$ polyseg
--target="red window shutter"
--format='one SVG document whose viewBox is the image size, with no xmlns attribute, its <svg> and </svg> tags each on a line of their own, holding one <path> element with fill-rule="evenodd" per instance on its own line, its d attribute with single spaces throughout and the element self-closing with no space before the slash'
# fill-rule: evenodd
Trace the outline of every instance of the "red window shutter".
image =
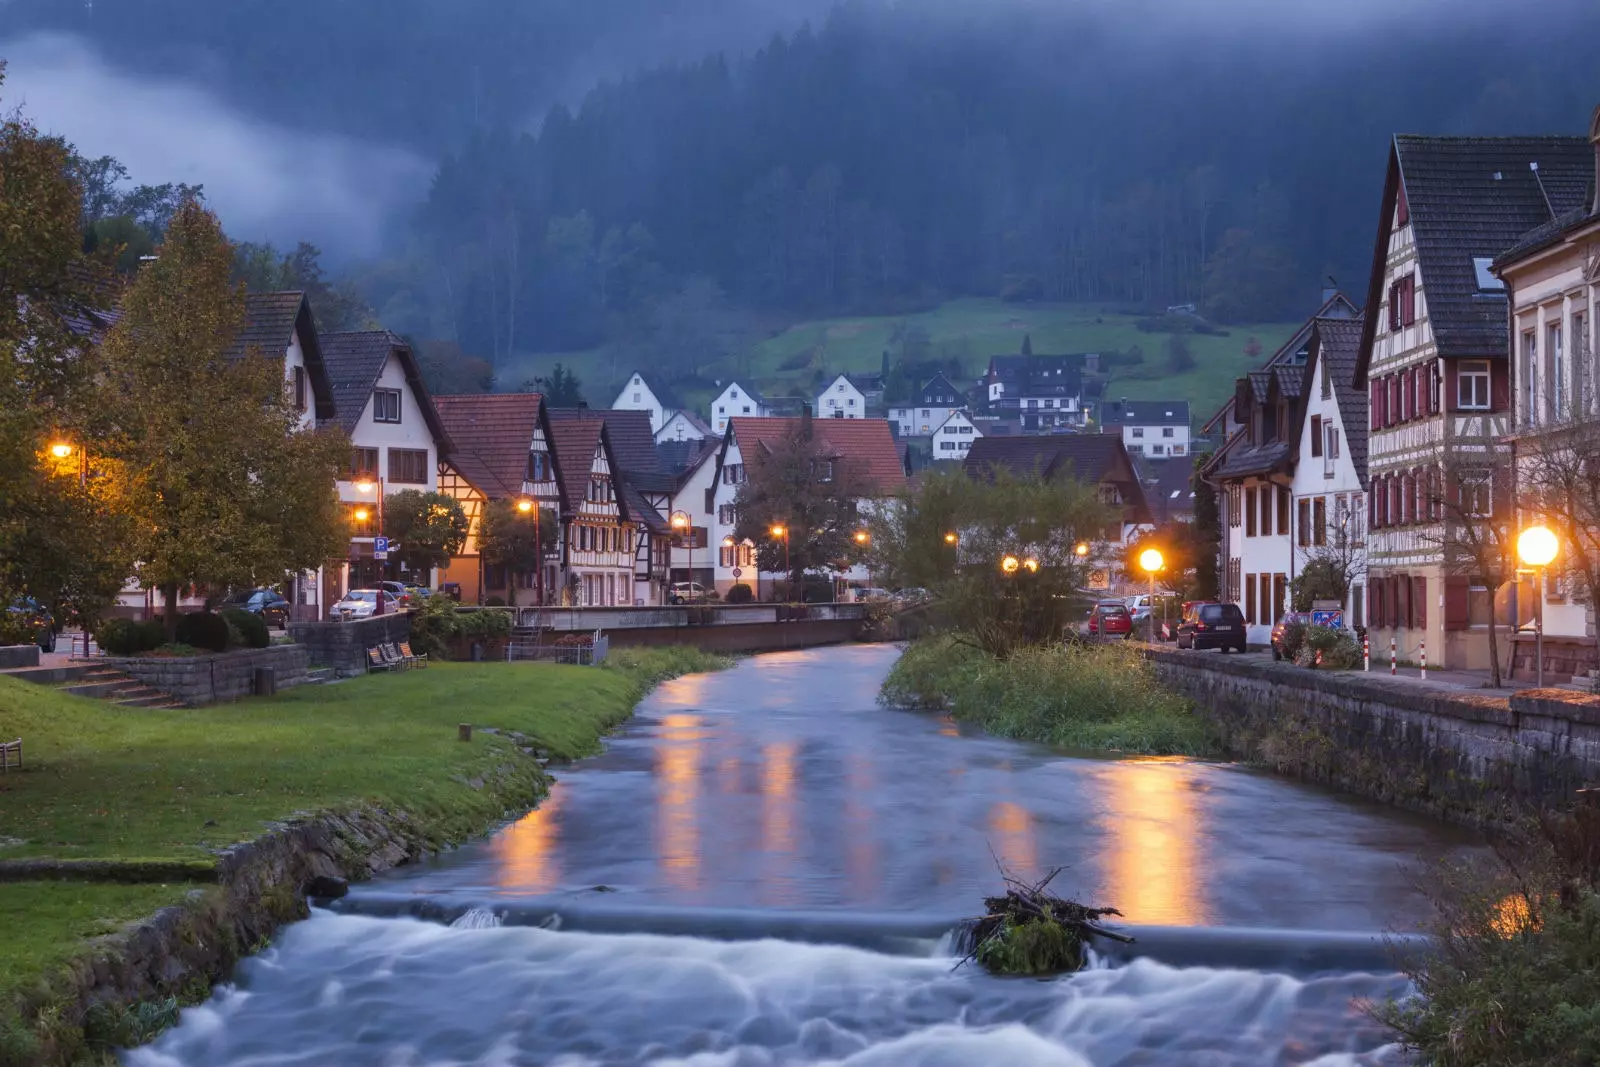
<svg viewBox="0 0 1600 1067">
<path fill-rule="evenodd" d="M 1395 577 L 1396 595 L 1396 616 L 1395 623 L 1396 627 L 1409 627 L 1411 623 L 1411 585 L 1409 577 L 1403 575 Z"/>
<path fill-rule="evenodd" d="M 1502 465 L 1493 470 L 1491 478 L 1491 511 L 1494 519 L 1503 521 L 1509 518 L 1512 512 L 1512 492 L 1511 471 L 1509 467 Z"/>
<path fill-rule="evenodd" d="M 1321 457 L 1323 452 L 1322 443 L 1322 421 L 1321 416 L 1312 416 L 1310 421 L 1311 425 L 1311 441 L 1310 445 L 1312 457 Z"/>
<path fill-rule="evenodd" d="M 1415 277 L 1412 275 L 1403 280 L 1402 299 L 1403 325 L 1409 326 L 1414 324 L 1416 316 Z"/>
<path fill-rule="evenodd" d="M 1445 590 L 1444 623 L 1446 631 L 1455 631 L 1467 629 L 1470 623 L 1470 585 L 1468 577 L 1464 575 L 1446 575 L 1445 580 Z"/>
<path fill-rule="evenodd" d="M 1496 412 L 1506 411 L 1510 409 L 1509 361 L 1504 359 L 1491 361 L 1491 409 Z"/>
<path fill-rule="evenodd" d="M 1441 386 L 1439 370 L 1437 360 L 1428 364 L 1428 395 L 1429 399 L 1428 410 L 1430 414 L 1438 414 L 1440 410 L 1440 392 Z"/>
<path fill-rule="evenodd" d="M 1392 282 L 1388 290 L 1388 320 L 1390 332 L 1397 331 L 1400 327 L 1399 292 L 1399 281 Z"/>
<path fill-rule="evenodd" d="M 1374 379 L 1369 384 L 1370 397 L 1369 402 L 1369 426 L 1371 430 L 1376 430 L 1382 427 L 1382 389 L 1380 380 Z"/>
<path fill-rule="evenodd" d="M 1413 381 L 1415 397 L 1414 405 L 1416 417 L 1420 418 L 1428 414 L 1429 409 L 1428 396 L 1429 367 L 1425 365 L 1419 365 L 1413 369 Z"/>
<path fill-rule="evenodd" d="M 1412 578 L 1412 594 L 1411 603 L 1414 627 L 1426 629 L 1427 624 L 1427 579 L 1423 575 Z"/>
<path fill-rule="evenodd" d="M 1389 375 L 1388 380 L 1389 399 L 1388 404 L 1389 426 L 1398 425 L 1402 420 L 1402 410 L 1401 387 L 1399 375 Z"/>
</svg>

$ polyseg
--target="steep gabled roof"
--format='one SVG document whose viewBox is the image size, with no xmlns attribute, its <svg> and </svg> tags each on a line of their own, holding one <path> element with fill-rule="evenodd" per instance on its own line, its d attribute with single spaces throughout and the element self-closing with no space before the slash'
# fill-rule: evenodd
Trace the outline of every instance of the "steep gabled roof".
<svg viewBox="0 0 1600 1067">
<path fill-rule="evenodd" d="M 1354 319 L 1360 316 L 1361 310 L 1340 291 L 1335 290 L 1324 301 L 1320 308 L 1299 327 L 1261 366 L 1260 370 L 1267 370 L 1283 363 L 1295 363 L 1299 354 L 1309 343 L 1315 322 L 1320 319 Z M 1229 397 L 1201 428 L 1201 434 L 1211 434 L 1224 425 L 1234 409 L 1234 398 Z"/>
<path fill-rule="evenodd" d="M 751 399 L 759 406 L 765 406 L 767 402 L 760 392 L 746 386 L 738 380 L 731 380 L 718 392 L 718 398 L 731 388 L 736 386 L 742 391 L 742 395 Z"/>
<path fill-rule="evenodd" d="M 474 486 L 493 500 L 520 495 L 528 468 L 528 454 L 542 420 L 542 395 L 534 393 L 448 395 L 433 397 L 433 404 L 452 445 L 449 463 Z M 558 478 L 561 463 L 555 459 Z"/>
<path fill-rule="evenodd" d="M 1318 362 L 1326 365 L 1343 426 L 1345 448 L 1353 463 L 1361 485 L 1366 487 L 1368 479 L 1369 398 L 1365 390 L 1355 388 L 1353 384 L 1355 368 L 1359 355 L 1363 324 L 1360 320 L 1318 319 L 1314 331 L 1312 357 L 1307 362 L 1301 393 L 1309 398 L 1315 388 L 1314 371 Z M 1301 404 L 1302 419 L 1307 405 Z"/>
<path fill-rule="evenodd" d="M 336 420 L 347 434 L 353 432 L 367 406 L 380 375 L 391 356 L 397 359 L 442 457 L 448 455 L 448 435 L 438 415 L 416 360 L 408 344 L 400 337 L 387 330 L 324 334 L 321 338 L 321 347 L 333 394 Z"/>
<path fill-rule="evenodd" d="M 690 408 L 678 408 L 664 422 L 663 429 L 675 419 L 680 417 L 684 419 L 693 427 L 705 436 L 711 436 L 714 432 L 710 425 Z M 663 438 L 661 443 L 670 440 L 677 440 L 674 438 Z"/>
<path fill-rule="evenodd" d="M 1193 515 L 1195 495 L 1194 483 L 1195 475 L 1193 460 L 1186 458 L 1169 458 L 1157 459 L 1136 455 L 1133 458 L 1138 472 L 1146 501 L 1152 512 L 1152 520 L 1158 524 L 1183 519 Z"/>
<path fill-rule="evenodd" d="M 1150 521 L 1150 511 L 1137 473 L 1120 435 L 1096 434 L 1058 434 L 1054 435 L 1015 437 L 984 436 L 974 441 L 963 467 L 970 478 L 992 479 L 998 470 L 1018 477 L 1039 476 L 1047 480 L 1068 475 L 1091 486 L 1111 481 L 1124 492 L 1125 521 L 1140 523 Z"/>
<path fill-rule="evenodd" d="M 551 443 L 564 507 L 569 514 L 578 512 L 586 498 L 597 447 L 604 450 L 622 517 L 626 521 L 634 516 L 628 498 L 627 479 L 610 444 L 606 421 L 599 413 L 587 412 L 578 417 L 566 417 L 550 420 Z"/>
<path fill-rule="evenodd" d="M 1404 195 L 1414 238 L 1427 315 L 1439 355 L 1449 357 L 1505 358 L 1507 344 L 1505 290 L 1480 290 L 1474 259 L 1492 259 L 1519 242 L 1525 234 L 1582 205 L 1593 173 L 1593 153 L 1585 138 L 1562 136 L 1488 138 L 1397 135 L 1392 142 L 1369 283 L 1366 322 L 1354 384 L 1363 389 L 1381 305 L 1392 222 L 1400 195 Z"/>
<path fill-rule="evenodd" d="M 876 494 L 886 496 L 899 492 L 906 484 L 905 474 L 888 422 L 881 419 L 811 419 L 813 438 L 819 451 L 856 463 L 863 478 Z M 737 440 L 743 454 L 754 447 L 770 452 L 799 432 L 803 418 L 757 418 L 740 416 L 730 419 L 727 441 Z"/>
<path fill-rule="evenodd" d="M 246 320 L 226 355 L 231 359 L 240 359 L 252 351 L 277 359 L 283 359 L 298 330 L 303 356 L 315 403 L 314 414 L 318 421 L 335 419 L 336 409 L 332 389 L 310 307 L 302 291 L 246 294 Z"/>
<path fill-rule="evenodd" d="M 666 492 L 671 490 L 674 478 L 663 470 L 650 425 L 650 412 L 639 410 L 550 408 L 549 415 L 553 423 L 568 419 L 600 420 L 605 424 L 611 450 L 620 472 L 626 475 L 630 485 L 642 492 Z"/>
</svg>

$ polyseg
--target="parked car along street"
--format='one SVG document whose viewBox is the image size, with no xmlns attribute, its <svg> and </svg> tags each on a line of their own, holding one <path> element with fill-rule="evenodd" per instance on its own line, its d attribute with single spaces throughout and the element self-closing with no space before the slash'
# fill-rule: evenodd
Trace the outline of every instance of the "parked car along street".
<svg viewBox="0 0 1600 1067">
<path fill-rule="evenodd" d="M 1131 636 L 1133 626 L 1131 614 L 1123 600 L 1101 600 L 1090 611 L 1087 627 L 1090 634 L 1105 637 L 1119 636 L 1126 639 Z"/>
<path fill-rule="evenodd" d="M 670 603 L 675 604 L 705 603 L 716 598 L 715 592 L 707 589 L 699 583 L 693 582 L 679 582 L 672 585 L 669 597 Z"/>
<path fill-rule="evenodd" d="M 56 649 L 57 629 L 51 612 L 31 597 L 21 597 L 12 602 L 9 610 L 14 618 L 19 618 L 32 631 L 35 641 L 43 652 L 52 652 Z"/>
<path fill-rule="evenodd" d="M 222 607 L 233 608 L 261 616 L 268 626 L 286 629 L 290 618 L 291 608 L 289 603 L 281 594 L 269 589 L 256 589 L 236 593 L 223 602 Z"/>
<path fill-rule="evenodd" d="M 378 589 L 358 589 L 347 592 L 344 597 L 334 604 L 330 610 L 330 619 L 336 620 L 347 619 L 363 619 L 373 616 L 377 610 Z M 386 589 L 385 594 L 387 599 L 389 595 Z"/>
<path fill-rule="evenodd" d="M 1177 642 L 1178 648 L 1191 649 L 1217 648 L 1226 653 L 1230 648 L 1244 653 L 1249 649 L 1245 621 L 1242 612 L 1237 605 L 1211 602 L 1197 602 L 1188 610 L 1178 628 Z"/>
</svg>

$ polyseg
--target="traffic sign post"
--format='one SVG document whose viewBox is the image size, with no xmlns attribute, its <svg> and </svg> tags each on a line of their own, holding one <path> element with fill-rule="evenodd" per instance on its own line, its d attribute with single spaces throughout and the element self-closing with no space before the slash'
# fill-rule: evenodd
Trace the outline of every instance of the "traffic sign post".
<svg viewBox="0 0 1600 1067">
<path fill-rule="evenodd" d="M 380 535 L 374 538 L 374 559 L 385 562 L 388 558 L 390 549 L 390 542 L 388 537 Z"/>
<path fill-rule="evenodd" d="M 731 573 L 733 578 L 738 579 L 742 577 L 742 568 L 734 567 Z"/>
</svg>

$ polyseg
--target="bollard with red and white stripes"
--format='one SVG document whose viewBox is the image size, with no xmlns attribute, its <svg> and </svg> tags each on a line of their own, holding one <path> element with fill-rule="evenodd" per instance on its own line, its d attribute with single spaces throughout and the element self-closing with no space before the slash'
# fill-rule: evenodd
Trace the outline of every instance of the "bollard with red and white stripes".
<svg viewBox="0 0 1600 1067">
<path fill-rule="evenodd" d="M 1426 644 L 1424 639 L 1420 644 L 1420 675 L 1422 680 L 1426 680 L 1427 676 L 1427 663 Z"/>
<path fill-rule="evenodd" d="M 1395 637 L 1391 637 L 1391 675 L 1397 675 L 1397 641 Z"/>
<path fill-rule="evenodd" d="M 1362 640 L 1363 664 L 1363 670 L 1370 673 L 1370 641 L 1369 636 L 1364 634 Z"/>
</svg>

